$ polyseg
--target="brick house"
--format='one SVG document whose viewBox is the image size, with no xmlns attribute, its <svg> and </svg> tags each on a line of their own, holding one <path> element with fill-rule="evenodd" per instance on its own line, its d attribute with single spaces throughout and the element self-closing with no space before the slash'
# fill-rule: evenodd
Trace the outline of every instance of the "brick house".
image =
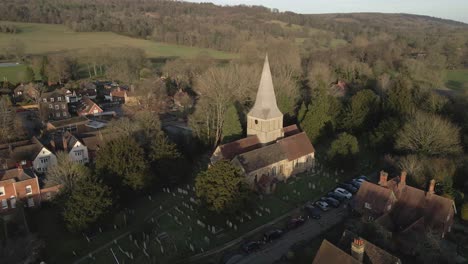
<svg viewBox="0 0 468 264">
<path fill-rule="evenodd" d="M 84 96 L 81 100 L 76 106 L 76 114 L 79 116 L 84 116 L 95 115 L 103 112 L 103 109 L 96 104 L 93 100 L 86 96 Z"/>
<path fill-rule="evenodd" d="M 49 142 L 47 146 L 55 155 L 59 152 L 65 152 L 68 156 L 71 161 L 77 162 L 81 164 L 85 164 L 89 162 L 88 149 L 86 145 L 71 133 L 67 131 L 67 132 L 60 134 L 56 134 Z"/>
<path fill-rule="evenodd" d="M 435 194 L 435 180 L 431 180 L 428 191 L 415 188 L 406 184 L 407 173 L 403 171 L 400 176 L 388 181 L 388 174 L 382 170 L 378 185 L 366 182 L 362 184 L 352 203 L 352 208 L 361 214 L 365 219 L 374 220 L 397 238 L 398 242 L 405 245 L 406 253 L 410 253 L 414 250 L 415 246 L 414 242 L 408 243 L 408 241 L 412 241 L 416 235 L 422 235 L 428 232 L 434 233 L 438 235 L 442 238 L 451 230 L 456 209 L 454 200 Z"/>
<path fill-rule="evenodd" d="M 44 121 L 53 120 L 61 120 L 66 119 L 71 117 L 71 116 L 68 110 L 68 105 L 66 99 L 65 92 L 58 90 L 42 94 L 39 101 L 39 107 L 41 119 Z"/>
<path fill-rule="evenodd" d="M 35 207 L 40 205 L 41 199 L 39 182 L 37 177 L 32 169 L 24 169 L 20 166 L 17 168 L 8 170 L 0 171 L 0 196 L 1 204 L 0 213 L 7 213 L 16 208 L 18 200 L 19 201 L 23 202 L 26 207 Z"/>
</svg>

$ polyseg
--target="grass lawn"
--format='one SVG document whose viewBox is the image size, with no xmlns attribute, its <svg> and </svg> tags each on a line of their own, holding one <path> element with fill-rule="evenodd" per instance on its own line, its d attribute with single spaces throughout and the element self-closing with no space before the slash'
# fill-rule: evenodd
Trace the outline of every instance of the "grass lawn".
<svg viewBox="0 0 468 264">
<path fill-rule="evenodd" d="M 8 46 L 11 41 L 21 40 L 25 45 L 27 54 L 40 54 L 91 48 L 102 48 L 123 47 L 128 46 L 143 49 L 149 58 L 168 57 L 194 57 L 204 51 L 214 58 L 223 59 L 229 59 L 234 57 L 235 55 L 228 53 L 214 50 L 160 43 L 147 40 L 129 37 L 109 32 L 75 32 L 62 25 L 49 24 L 29 23 L 8 22 L 0 21 L 0 24 L 13 24 L 19 28 L 21 32 L 18 34 L 12 34 L 0 33 L 0 51 Z"/>
<path fill-rule="evenodd" d="M 6 80 L 12 83 L 16 83 L 20 82 L 24 79 L 26 71 L 25 71 L 27 66 L 22 64 L 17 64 L 19 65 L 13 66 L 0 67 L 0 81 Z M 2 42 L 1 35 L 0 37 L 0 42 Z"/>
<path fill-rule="evenodd" d="M 458 70 L 448 70 L 446 71 L 445 84 L 447 88 L 457 91 L 461 91 L 468 90 L 468 69 L 460 69 Z"/>
</svg>

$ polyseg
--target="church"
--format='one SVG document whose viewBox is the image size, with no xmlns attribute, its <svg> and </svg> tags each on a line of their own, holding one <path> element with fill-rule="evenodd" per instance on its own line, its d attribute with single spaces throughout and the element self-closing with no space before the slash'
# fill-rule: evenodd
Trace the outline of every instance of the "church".
<svg viewBox="0 0 468 264">
<path fill-rule="evenodd" d="M 233 142 L 218 146 L 210 159 L 212 164 L 222 160 L 230 160 L 232 164 L 238 167 L 245 174 L 247 182 L 251 188 L 263 193 L 269 193 L 274 191 L 277 182 L 282 181 L 286 181 L 289 177 L 308 170 L 314 166 L 315 154 L 314 148 L 305 132 L 301 132 L 298 127 L 294 125 L 283 127 L 283 115 L 277 105 L 276 98 L 269 64 L 268 55 L 265 60 L 260 83 L 257 94 L 255 103 L 253 107 L 247 115 L 247 137 Z"/>
</svg>

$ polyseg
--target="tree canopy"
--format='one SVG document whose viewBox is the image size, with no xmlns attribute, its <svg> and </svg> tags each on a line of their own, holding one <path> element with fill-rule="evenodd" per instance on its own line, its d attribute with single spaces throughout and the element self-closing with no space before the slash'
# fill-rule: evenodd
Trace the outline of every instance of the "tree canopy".
<svg viewBox="0 0 468 264">
<path fill-rule="evenodd" d="M 247 196 L 248 192 L 244 177 L 238 168 L 234 166 L 228 161 L 221 161 L 216 163 L 204 171 L 198 174 L 195 180 L 196 195 L 204 202 L 209 209 L 219 213 L 225 211 L 233 211 L 240 208 L 243 204 Z"/>
</svg>

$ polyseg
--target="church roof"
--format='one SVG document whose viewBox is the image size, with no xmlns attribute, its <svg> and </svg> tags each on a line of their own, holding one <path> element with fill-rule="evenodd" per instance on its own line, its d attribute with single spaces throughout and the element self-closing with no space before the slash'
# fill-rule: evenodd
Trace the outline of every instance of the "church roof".
<svg viewBox="0 0 468 264">
<path fill-rule="evenodd" d="M 278 140 L 276 143 L 269 145 L 244 153 L 237 156 L 237 158 L 247 173 L 269 166 L 283 160 L 291 161 L 315 152 L 314 148 L 304 131 L 301 133 Z"/>
<path fill-rule="evenodd" d="M 273 118 L 282 117 L 283 115 L 277 106 L 275 93 L 271 73 L 268 58 L 268 56 L 266 56 L 259 87 L 257 94 L 256 100 L 254 106 L 248 114 L 250 116 L 265 120 Z"/>
</svg>

